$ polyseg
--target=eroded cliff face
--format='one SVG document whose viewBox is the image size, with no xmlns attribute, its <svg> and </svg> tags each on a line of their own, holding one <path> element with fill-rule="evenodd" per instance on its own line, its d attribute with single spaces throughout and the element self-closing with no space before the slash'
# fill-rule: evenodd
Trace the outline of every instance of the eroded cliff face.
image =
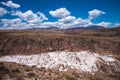
<svg viewBox="0 0 120 80">
<path fill-rule="evenodd" d="M 84 35 L 84 36 L 79 34 L 75 35 L 67 34 L 63 32 L 47 31 L 1 31 L 0 34 L 0 55 L 18 54 L 40 54 L 44 52 L 62 51 L 66 50 L 69 51 L 75 51 L 88 50 L 94 52 L 104 53 L 115 54 L 119 54 L 120 52 L 120 48 L 119 50 L 120 44 L 120 38 L 115 36 L 115 37 L 108 37 L 88 35 Z"/>
</svg>

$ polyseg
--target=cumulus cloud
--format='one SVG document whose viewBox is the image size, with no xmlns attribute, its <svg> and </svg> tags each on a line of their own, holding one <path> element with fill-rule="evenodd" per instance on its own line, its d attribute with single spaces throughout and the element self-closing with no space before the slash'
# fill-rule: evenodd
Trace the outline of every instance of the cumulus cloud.
<svg viewBox="0 0 120 80">
<path fill-rule="evenodd" d="M 89 14 L 88 19 L 76 18 L 75 16 L 71 16 L 69 11 L 65 8 L 61 8 L 57 9 L 55 11 L 51 11 L 49 12 L 53 17 L 60 18 L 59 20 L 58 18 L 58 21 L 54 23 L 52 24 L 53 23 L 49 23 L 53 25 L 54 24 L 54 25 L 59 23 L 60 24 L 56 26 L 60 26 L 60 28 L 64 28 L 77 27 L 85 27 L 90 25 L 94 25 L 95 24 L 91 22 L 91 20 L 96 18 L 97 17 L 103 14 L 105 14 L 105 12 L 100 10 L 94 9 L 93 10 L 88 12 Z M 112 23 L 106 22 L 102 22 L 97 25 L 105 26 L 106 27 L 110 25 Z M 59 25 L 62 24 L 61 26 Z"/>
<path fill-rule="evenodd" d="M 4 8 L 0 7 L 0 17 L 6 14 L 7 12 L 8 11 Z"/>
<path fill-rule="evenodd" d="M 107 14 L 105 12 L 97 9 L 94 9 L 88 12 L 89 14 L 89 19 L 94 19 L 99 16 L 103 14 Z"/>
<path fill-rule="evenodd" d="M 18 16 L 24 20 L 30 23 L 35 23 L 40 22 L 40 21 L 37 15 L 35 14 L 30 10 L 27 11 L 23 13 L 20 11 L 18 11 L 12 15 L 17 15 Z"/>
<path fill-rule="evenodd" d="M 72 16 L 68 16 L 64 18 L 57 20 L 60 22 L 66 23 L 70 23 L 76 20 L 76 17 Z"/>
<path fill-rule="evenodd" d="M 57 20 L 59 21 L 53 22 L 46 22 L 42 23 L 42 27 L 45 27 L 43 28 L 48 27 L 55 26 L 61 29 L 71 28 L 76 27 L 85 27 L 89 25 L 92 25 L 92 22 L 90 20 L 86 19 L 79 18 L 75 19 L 77 18 L 73 16 L 71 16 L 71 20 L 73 21 L 69 21 L 68 22 L 66 18 L 68 17 L 62 19 Z M 67 22 L 66 24 L 66 20 Z M 69 17 L 70 17 L 70 16 L 69 15 Z"/>
<path fill-rule="evenodd" d="M 39 12 L 34 13 L 33 11 L 29 10 L 25 11 L 27 12 L 15 11 L 16 10 L 11 11 L 11 15 L 14 16 L 19 17 L 15 19 L 2 19 L 0 20 L 0 24 L 3 24 L 3 27 L 0 27 L 0 29 L 21 29 L 36 28 L 47 28 L 53 26 L 57 27 L 61 29 L 71 28 L 78 27 L 86 27 L 90 25 L 97 25 L 107 27 L 112 23 L 108 22 L 103 22 L 96 24 L 92 23 L 92 19 L 94 19 L 102 14 L 104 14 L 106 13 L 100 10 L 95 9 L 91 11 L 88 12 L 89 14 L 88 18 L 84 19 L 79 17 L 77 18 L 74 16 L 70 15 L 70 12 L 65 8 L 58 8 L 60 9 L 56 9 L 55 11 L 49 11 L 50 15 L 56 18 L 58 18 L 58 20 L 54 22 L 44 22 L 44 20 L 48 20 L 48 19 L 43 13 Z M 7 13 L 7 10 L 3 8 L 0 8 L 0 16 L 2 16 Z M 118 25 L 117 23 L 116 25 Z"/>
<path fill-rule="evenodd" d="M 18 11 L 16 12 L 11 13 L 13 14 L 11 15 L 15 15 L 21 18 L 27 22 L 30 23 L 39 23 L 43 21 L 44 20 L 48 20 L 48 19 L 43 13 L 39 12 L 37 13 L 39 14 L 34 13 L 30 10 L 29 10 L 25 12 Z"/>
<path fill-rule="evenodd" d="M 107 27 L 108 27 L 112 24 L 109 22 L 100 22 L 102 23 L 98 23 L 97 25 Z"/>
<path fill-rule="evenodd" d="M 32 28 L 36 27 L 36 24 L 30 23 L 28 23 L 24 22 L 21 18 L 18 18 L 14 19 L 1 19 L 1 23 L 3 24 L 3 27 L 0 27 L 0 29 L 7 29 L 5 30 L 9 29 L 7 30 L 12 29 L 25 29 Z"/>
<path fill-rule="evenodd" d="M 115 25 L 116 27 L 120 26 L 120 23 L 115 23 Z"/>
<path fill-rule="evenodd" d="M 39 12 L 35 13 L 30 10 L 29 10 L 25 12 L 17 11 L 11 11 L 11 15 L 14 16 L 18 17 L 19 18 L 11 19 L 2 19 L 0 20 L 0 24 L 2 24 L 2 28 L 1 26 L 0 29 L 24 29 L 38 27 L 43 27 L 41 26 L 43 21 L 45 20 L 49 20 L 48 19 L 43 13 Z"/>
<path fill-rule="evenodd" d="M 73 21 L 68 23 L 58 22 L 59 23 L 63 24 L 59 27 L 62 29 L 70 28 L 79 27 L 85 27 L 89 25 L 92 25 L 92 22 L 89 20 L 87 19 L 77 18 Z"/>
<path fill-rule="evenodd" d="M 44 22 L 40 25 L 42 26 L 38 26 L 41 27 L 45 28 L 53 26 L 60 28 L 63 24 L 64 26 L 64 23 L 59 22 L 55 21 L 57 22 Z"/>
<path fill-rule="evenodd" d="M 9 2 L 4 3 L 6 2 L 1 2 L 2 4 L 11 8 L 19 8 L 20 6 L 21 5 L 11 2 L 13 1 L 7 1 Z"/>
<path fill-rule="evenodd" d="M 58 8 L 60 9 L 56 9 L 55 11 L 51 10 L 53 11 L 49 11 L 49 14 L 54 17 L 57 18 L 64 18 L 70 15 L 70 12 L 65 8 Z"/>
<path fill-rule="evenodd" d="M 1 23 L 3 24 L 3 27 L 0 27 L 6 29 L 11 29 L 16 27 L 20 28 L 19 27 L 23 26 L 22 20 L 19 18 L 15 18 L 17 19 L 1 19 Z"/>
<path fill-rule="evenodd" d="M 89 19 L 85 19 L 79 18 L 75 20 L 73 24 L 73 25 L 77 27 L 82 27 L 80 26 L 85 27 L 89 25 L 92 25 L 92 23 Z"/>
<path fill-rule="evenodd" d="M 41 21 L 42 20 L 48 20 L 48 19 L 43 13 L 39 12 L 36 13 L 40 16 Z"/>
</svg>

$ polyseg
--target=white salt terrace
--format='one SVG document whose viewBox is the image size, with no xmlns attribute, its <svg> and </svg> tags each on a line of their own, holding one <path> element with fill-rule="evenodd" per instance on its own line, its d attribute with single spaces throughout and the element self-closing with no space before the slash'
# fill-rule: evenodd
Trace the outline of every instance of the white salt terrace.
<svg viewBox="0 0 120 80">
<path fill-rule="evenodd" d="M 88 51 L 72 52 L 62 51 L 64 52 L 51 52 L 42 54 L 32 55 L 24 55 L 26 56 L 20 55 L 4 56 L 0 58 L 1 63 L 2 62 L 6 61 L 4 62 L 14 62 L 30 66 L 34 66 L 33 65 L 39 68 L 43 67 L 47 69 L 53 69 L 57 68 L 59 71 L 63 71 L 74 70 L 79 73 L 93 73 L 98 71 L 98 68 L 96 63 L 103 62 L 101 63 L 107 64 L 108 64 L 108 65 L 113 63 L 117 61 L 120 63 L 119 61 L 113 58 L 111 57 L 113 56 L 101 55 L 96 53 L 92 53 Z"/>
</svg>

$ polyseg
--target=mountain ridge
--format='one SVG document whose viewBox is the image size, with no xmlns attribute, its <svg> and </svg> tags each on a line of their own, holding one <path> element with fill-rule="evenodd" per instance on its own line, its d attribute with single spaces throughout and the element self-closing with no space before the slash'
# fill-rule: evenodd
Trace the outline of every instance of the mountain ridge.
<svg viewBox="0 0 120 80">
<path fill-rule="evenodd" d="M 95 25 L 89 25 L 91 26 L 83 27 L 77 27 L 71 28 L 61 29 L 57 27 L 53 26 L 45 28 L 30 28 L 25 30 L 91 30 L 100 29 L 104 29 L 106 27 Z"/>
</svg>

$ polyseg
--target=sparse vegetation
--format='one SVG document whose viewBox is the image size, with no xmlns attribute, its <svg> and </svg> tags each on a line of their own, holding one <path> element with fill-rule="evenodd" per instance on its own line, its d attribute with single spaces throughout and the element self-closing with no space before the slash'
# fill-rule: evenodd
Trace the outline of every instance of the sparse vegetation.
<svg viewBox="0 0 120 80">
<path fill-rule="evenodd" d="M 29 72 L 31 73 L 28 73 L 28 77 L 31 78 L 31 77 L 35 77 L 35 74 L 33 72 Z"/>
<path fill-rule="evenodd" d="M 66 80 L 74 80 L 76 79 L 68 75 L 65 75 Z"/>
<path fill-rule="evenodd" d="M 94 75 L 88 74 L 84 74 L 83 72 L 83 74 L 68 72 L 61 72 L 53 70 L 49 70 L 45 69 L 39 70 L 39 69 L 34 67 L 34 68 L 19 64 L 10 62 L 0 62 L 0 67 L 1 68 L 2 67 L 3 69 L 2 70 L 0 69 L 0 78 L 2 80 L 119 80 L 120 78 L 120 73 L 112 74 L 111 75 L 105 74 L 99 74 L 101 73 Z M 29 70 L 29 71 L 27 70 L 28 68 Z M 7 73 L 6 71 L 7 68 Z M 6 70 L 3 70 L 4 69 Z"/>
<path fill-rule="evenodd" d="M 18 54 L 36 54 L 40 54 L 46 52 L 61 51 L 65 50 L 72 51 L 89 50 L 95 52 L 104 53 L 115 54 L 120 55 L 120 48 L 119 50 L 120 44 L 120 39 L 119 32 L 120 28 L 116 28 L 114 29 L 109 29 L 91 30 L 82 30 L 64 31 L 50 31 L 32 30 L 20 30 L 14 31 L 16 30 L 10 30 L 6 31 L 2 30 L 0 32 L 0 55 L 3 56 L 1 55 Z"/>
<path fill-rule="evenodd" d="M 40 54 L 45 52 L 60 51 L 66 50 L 71 51 L 89 50 L 94 52 L 98 52 L 102 54 L 113 54 L 116 59 L 120 60 L 120 33 L 120 28 L 115 28 L 117 29 L 90 30 L 85 30 L 87 31 L 82 30 L 66 31 L 50 31 L 30 30 L 27 31 L 23 30 L 17 30 L 19 31 L 10 30 L 8 31 L 0 30 L 0 56 L 9 55 L 13 55 L 22 54 L 26 55 L 33 54 Z M 0 64 L 0 79 L 2 80 L 6 80 L 10 79 L 15 80 L 48 80 L 46 79 L 51 80 L 119 80 L 120 78 L 120 73 L 110 74 L 112 75 L 106 74 L 101 74 L 99 73 L 95 75 L 82 74 L 78 74 L 67 72 L 60 72 L 52 70 L 48 70 L 43 67 L 44 68 L 39 68 L 39 69 L 34 66 L 30 67 L 27 66 L 14 63 L 10 63 L 5 62 L 1 63 Z"/>
</svg>

